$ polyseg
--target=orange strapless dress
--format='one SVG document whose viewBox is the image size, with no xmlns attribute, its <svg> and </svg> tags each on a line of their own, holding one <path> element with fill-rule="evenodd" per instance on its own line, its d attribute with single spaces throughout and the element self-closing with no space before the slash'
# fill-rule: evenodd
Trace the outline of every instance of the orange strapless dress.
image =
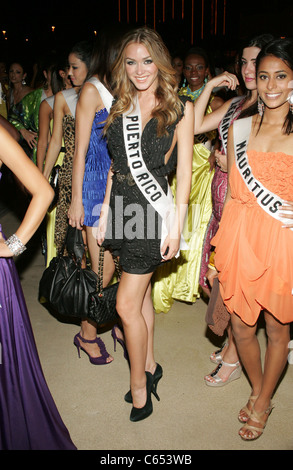
<svg viewBox="0 0 293 470">
<path fill-rule="evenodd" d="M 281 322 L 286 323 L 293 321 L 293 231 L 282 227 L 282 223 L 269 215 L 259 206 L 253 193 L 247 189 L 234 162 L 232 167 L 229 181 L 231 189 L 232 200 L 226 205 L 218 232 L 211 242 L 215 247 L 215 264 L 219 274 L 220 289 L 223 300 L 230 313 L 235 312 L 247 325 L 255 325 L 261 310 L 265 309 Z M 282 153 L 248 151 L 249 164 L 255 177 L 268 189 L 283 199 L 293 201 L 293 156 Z"/>
</svg>

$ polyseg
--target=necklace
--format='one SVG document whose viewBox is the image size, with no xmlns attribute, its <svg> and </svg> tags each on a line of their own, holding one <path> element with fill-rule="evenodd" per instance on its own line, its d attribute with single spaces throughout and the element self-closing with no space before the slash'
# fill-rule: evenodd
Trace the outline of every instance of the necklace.
<svg viewBox="0 0 293 470">
<path fill-rule="evenodd" d="M 189 88 L 189 86 L 181 88 L 180 92 L 178 93 L 181 95 L 185 95 L 191 97 L 194 102 L 199 96 L 202 92 L 205 86 L 205 84 L 203 84 L 202 87 L 197 90 L 193 91 Z"/>
</svg>

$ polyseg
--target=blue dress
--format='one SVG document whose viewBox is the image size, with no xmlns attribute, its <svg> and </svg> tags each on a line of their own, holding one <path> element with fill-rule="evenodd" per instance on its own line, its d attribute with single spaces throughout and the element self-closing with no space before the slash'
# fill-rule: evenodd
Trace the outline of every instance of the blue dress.
<svg viewBox="0 0 293 470">
<path fill-rule="evenodd" d="M 93 123 L 91 133 L 90 140 L 85 162 L 85 170 L 83 184 L 83 189 L 82 196 L 85 215 L 84 220 L 84 226 L 92 227 L 97 225 L 100 211 L 100 206 L 103 202 L 106 188 L 108 174 L 111 162 L 107 146 L 107 141 L 103 133 L 104 124 L 108 116 L 108 112 L 105 108 L 96 112 Z"/>
</svg>

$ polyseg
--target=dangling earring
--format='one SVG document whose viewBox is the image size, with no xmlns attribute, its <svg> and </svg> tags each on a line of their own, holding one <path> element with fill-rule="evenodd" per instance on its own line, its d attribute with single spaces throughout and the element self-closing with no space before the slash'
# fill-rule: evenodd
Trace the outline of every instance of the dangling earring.
<svg viewBox="0 0 293 470">
<path fill-rule="evenodd" d="M 263 116 L 264 110 L 264 104 L 260 97 L 258 95 L 258 105 L 257 103 L 258 108 L 258 112 L 261 118 Z"/>
<path fill-rule="evenodd" d="M 289 104 L 289 109 L 292 114 L 293 114 L 293 92 L 290 92 L 288 96 L 287 100 Z"/>
<path fill-rule="evenodd" d="M 186 78 L 184 78 L 183 85 L 181 86 L 186 87 Z"/>
<path fill-rule="evenodd" d="M 26 82 L 24 78 L 23 77 L 22 84 L 23 86 L 26 85 Z"/>
</svg>

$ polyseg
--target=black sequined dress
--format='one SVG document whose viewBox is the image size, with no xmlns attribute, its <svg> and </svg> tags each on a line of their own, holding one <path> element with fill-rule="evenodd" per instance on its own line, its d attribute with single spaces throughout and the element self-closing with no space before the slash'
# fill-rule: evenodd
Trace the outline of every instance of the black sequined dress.
<svg viewBox="0 0 293 470">
<path fill-rule="evenodd" d="M 110 126 L 107 133 L 109 150 L 112 161 L 112 169 L 113 173 L 109 215 L 108 219 L 106 236 L 103 243 L 104 247 L 110 249 L 115 256 L 119 256 L 122 269 L 126 272 L 134 274 L 143 274 L 153 272 L 162 261 L 160 249 L 161 218 L 145 198 L 133 179 L 129 169 L 124 141 L 122 116 L 119 116 Z M 146 124 L 141 137 L 141 152 L 147 168 L 167 194 L 167 176 L 176 168 L 177 152 L 176 146 L 165 165 L 165 155 L 171 147 L 176 126 L 180 119 L 167 129 L 169 134 L 161 137 L 157 136 L 157 120 L 153 118 Z M 184 105 L 186 101 L 185 97 L 181 97 Z"/>
</svg>

